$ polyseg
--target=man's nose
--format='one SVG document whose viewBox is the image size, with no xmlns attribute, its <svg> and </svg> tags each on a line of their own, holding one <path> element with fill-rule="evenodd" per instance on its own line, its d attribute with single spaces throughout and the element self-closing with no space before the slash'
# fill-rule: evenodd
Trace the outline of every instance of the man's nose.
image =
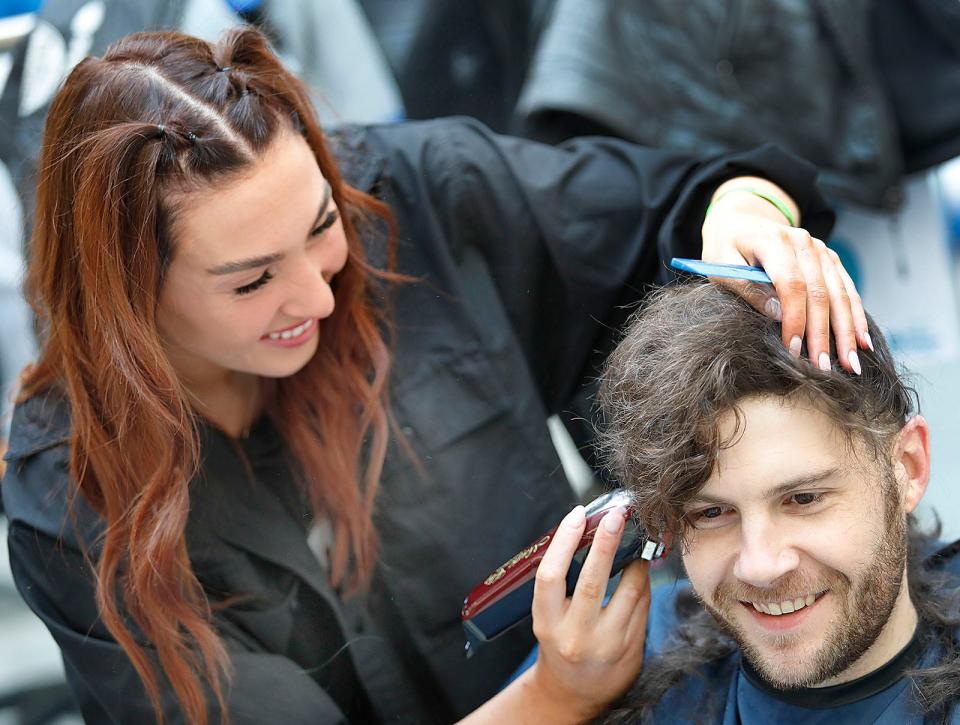
<svg viewBox="0 0 960 725">
<path fill-rule="evenodd" d="M 734 565 L 734 576 L 743 582 L 759 588 L 769 587 L 781 577 L 799 567 L 799 555 L 786 536 L 785 532 L 768 519 L 741 522 L 741 538 L 740 549 Z"/>
</svg>

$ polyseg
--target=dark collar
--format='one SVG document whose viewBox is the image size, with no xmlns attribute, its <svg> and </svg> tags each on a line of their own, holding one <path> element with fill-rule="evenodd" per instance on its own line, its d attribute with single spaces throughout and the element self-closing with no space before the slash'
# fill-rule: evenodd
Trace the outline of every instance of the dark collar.
<svg viewBox="0 0 960 725">
<path fill-rule="evenodd" d="M 884 665 L 875 671 L 849 682 L 833 686 L 814 688 L 779 689 L 766 682 L 744 657 L 741 657 L 741 671 L 750 684 L 771 698 L 793 705 L 814 709 L 826 709 L 838 707 L 866 699 L 886 689 L 901 680 L 905 671 L 913 667 L 919 660 L 923 652 L 923 640 L 917 629 L 910 641 L 900 652 Z"/>
</svg>

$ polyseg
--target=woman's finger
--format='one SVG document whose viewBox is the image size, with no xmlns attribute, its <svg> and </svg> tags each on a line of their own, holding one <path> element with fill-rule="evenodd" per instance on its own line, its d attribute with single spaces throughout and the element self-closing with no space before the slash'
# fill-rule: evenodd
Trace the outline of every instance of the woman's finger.
<svg viewBox="0 0 960 725">
<path fill-rule="evenodd" d="M 831 369 L 829 338 L 830 334 L 830 298 L 820 262 L 820 256 L 814 241 L 804 229 L 792 230 L 791 239 L 806 290 L 806 338 L 808 355 L 811 362 L 824 371 Z"/>
<path fill-rule="evenodd" d="M 729 290 L 743 299 L 759 312 L 776 321 L 782 321 L 782 314 L 781 305 L 775 289 L 772 285 L 728 278 L 710 277 L 709 279 L 714 283 Z"/>
<path fill-rule="evenodd" d="M 861 347 L 873 350 L 873 346 L 869 331 L 869 325 L 861 297 L 853 280 L 843 265 L 838 254 L 828 247 L 827 252 L 843 282 L 850 300 L 857 340 Z"/>
<path fill-rule="evenodd" d="M 618 633 L 624 633 L 628 624 L 635 613 L 638 607 L 649 601 L 650 592 L 649 571 L 649 562 L 642 560 L 637 560 L 625 567 L 622 573 L 616 589 L 603 611 L 602 616 L 605 621 L 604 626 L 605 630 Z"/>
<path fill-rule="evenodd" d="M 625 507 L 620 506 L 606 513 L 597 526 L 591 546 L 580 573 L 574 593 L 566 614 L 576 626 L 588 625 L 594 622 L 599 614 L 606 591 L 614 558 L 622 535 L 626 513 Z"/>
<path fill-rule="evenodd" d="M 535 583 L 532 610 L 535 624 L 545 626 L 557 621 L 562 615 L 566 606 L 566 578 L 573 556 L 577 549 L 585 527 L 585 508 L 579 505 L 564 517 L 557 529 L 538 567 Z"/>
<path fill-rule="evenodd" d="M 839 363 L 846 371 L 861 375 L 861 368 L 857 353 L 857 343 L 855 325 L 850 298 L 847 289 L 825 244 L 820 240 L 815 239 L 814 243 L 819 253 L 822 273 L 829 295 L 830 322 L 832 327 Z"/>
</svg>

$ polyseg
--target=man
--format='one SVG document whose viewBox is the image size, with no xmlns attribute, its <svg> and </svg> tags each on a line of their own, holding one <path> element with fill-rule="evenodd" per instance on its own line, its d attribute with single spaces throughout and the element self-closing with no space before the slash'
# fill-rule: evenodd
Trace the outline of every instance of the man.
<svg viewBox="0 0 960 725">
<path fill-rule="evenodd" d="M 898 376 L 887 344 L 873 326 L 873 350 L 861 350 L 862 376 L 834 368 L 826 373 L 783 349 L 779 327 L 715 285 L 681 285 L 661 291 L 638 313 L 609 362 L 602 385 L 601 406 L 606 421 L 605 450 L 613 473 L 636 494 L 643 523 L 653 530 L 672 532 L 689 580 L 653 593 L 642 676 L 606 721 L 762 723 L 781 722 L 960 722 L 960 595 L 960 545 L 946 546 L 919 532 L 912 515 L 925 492 L 930 468 L 928 426 L 914 411 L 913 393 Z"/>
</svg>

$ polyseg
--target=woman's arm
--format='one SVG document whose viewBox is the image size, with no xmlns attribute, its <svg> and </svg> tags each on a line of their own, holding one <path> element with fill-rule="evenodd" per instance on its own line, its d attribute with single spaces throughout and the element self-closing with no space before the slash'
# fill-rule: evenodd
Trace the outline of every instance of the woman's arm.
<svg viewBox="0 0 960 725">
<path fill-rule="evenodd" d="M 372 129 L 371 137 L 388 159 L 382 185 L 395 207 L 414 215 L 404 220 L 403 234 L 423 246 L 431 238 L 420 231 L 433 228 L 444 246 L 428 253 L 444 256 L 442 270 L 477 273 L 476 258 L 482 259 L 512 332 L 524 353 L 549 411 L 562 410 L 614 341 L 629 312 L 626 307 L 640 299 L 647 284 L 668 279 L 670 257 L 700 257 L 704 252 L 704 214 L 718 186 L 736 177 L 759 176 L 772 182 L 794 203 L 803 224 L 817 237 L 828 233 L 834 216 L 815 188 L 816 168 L 771 146 L 740 153 L 701 158 L 683 152 L 646 148 L 608 137 L 578 139 L 556 147 L 494 134 L 478 123 L 460 120 L 440 120 Z M 717 235 L 711 246 L 727 251 L 754 233 L 738 225 L 730 234 Z M 781 225 L 767 218 L 758 235 L 774 244 L 781 238 Z M 789 294 L 784 300 L 790 321 L 797 310 Z M 469 302 L 470 286 L 450 291 Z M 816 296 L 815 308 L 822 313 L 831 301 Z M 734 203 L 731 194 L 720 205 Z"/>
</svg>

